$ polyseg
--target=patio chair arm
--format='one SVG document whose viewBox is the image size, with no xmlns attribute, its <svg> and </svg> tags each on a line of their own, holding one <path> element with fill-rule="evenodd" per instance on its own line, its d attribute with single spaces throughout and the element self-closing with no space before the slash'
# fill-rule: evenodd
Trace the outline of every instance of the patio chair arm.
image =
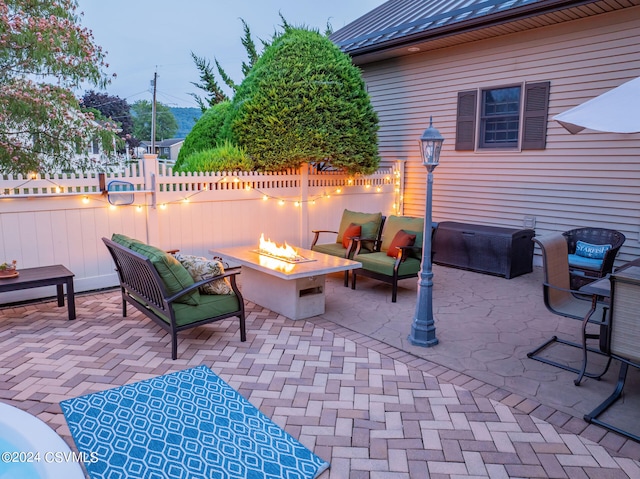
<svg viewBox="0 0 640 479">
<path fill-rule="evenodd" d="M 354 242 L 354 254 L 359 254 L 362 247 L 362 242 L 368 242 L 373 243 L 373 252 L 379 252 L 382 241 L 376 239 L 356 237 L 351 237 Z"/>
<path fill-rule="evenodd" d="M 571 294 L 575 297 L 584 301 L 590 301 L 583 296 L 588 296 L 592 297 L 596 296 L 601 297 L 597 295 L 585 292 L 582 292 L 578 290 L 568 289 L 557 287 L 559 286 L 552 285 L 546 282 L 542 282 L 544 288 L 553 289 L 553 290 L 567 292 Z M 596 303 L 608 306 L 609 302 L 606 300 L 602 300 L 598 299 Z"/>
<path fill-rule="evenodd" d="M 320 233 L 327 233 L 340 234 L 336 231 L 328 230 L 312 230 L 312 233 L 314 233 L 314 237 L 311 244 L 311 249 L 316 244 L 319 238 Z"/>
<path fill-rule="evenodd" d="M 399 251 L 396 259 L 400 262 L 404 261 L 409 257 L 409 253 L 414 252 L 421 255 L 422 248 L 417 246 L 401 246 L 397 247 Z"/>
<path fill-rule="evenodd" d="M 167 298 L 167 302 L 170 304 L 176 301 L 176 300 L 184 295 L 189 293 L 208 283 L 229 277 L 234 291 L 237 295 L 237 289 L 235 285 L 236 281 L 235 276 L 241 273 L 239 269 L 234 271 L 226 272 L 223 274 L 201 280 L 171 296 Z"/>
</svg>

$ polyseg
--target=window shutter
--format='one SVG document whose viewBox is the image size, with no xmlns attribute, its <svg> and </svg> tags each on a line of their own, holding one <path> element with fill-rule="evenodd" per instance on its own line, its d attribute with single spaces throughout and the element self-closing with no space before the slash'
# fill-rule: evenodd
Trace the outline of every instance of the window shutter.
<svg viewBox="0 0 640 479">
<path fill-rule="evenodd" d="M 458 92 L 457 116 L 456 121 L 456 137 L 455 150 L 461 151 L 468 150 L 474 150 L 475 146 L 476 116 L 477 90 Z"/>
<path fill-rule="evenodd" d="M 546 145 L 546 139 L 548 112 L 550 82 L 541 82 L 539 83 L 529 83 L 525 85 L 525 95 L 523 117 L 523 136 L 521 149 L 526 150 L 545 149 Z"/>
</svg>

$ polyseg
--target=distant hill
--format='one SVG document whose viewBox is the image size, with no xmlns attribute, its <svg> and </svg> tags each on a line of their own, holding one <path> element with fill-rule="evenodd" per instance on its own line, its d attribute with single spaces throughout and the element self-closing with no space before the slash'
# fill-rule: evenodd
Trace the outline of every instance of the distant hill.
<svg viewBox="0 0 640 479">
<path fill-rule="evenodd" d="M 178 131 L 175 137 L 178 138 L 185 138 L 202 114 L 200 108 L 171 107 L 171 110 L 178 124 Z"/>
</svg>

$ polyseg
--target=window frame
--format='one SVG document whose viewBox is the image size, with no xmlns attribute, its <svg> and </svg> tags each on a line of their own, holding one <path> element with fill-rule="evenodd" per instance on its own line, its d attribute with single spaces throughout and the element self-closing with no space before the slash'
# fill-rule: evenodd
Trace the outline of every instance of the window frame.
<svg viewBox="0 0 640 479">
<path fill-rule="evenodd" d="M 494 150 L 503 151 L 507 150 L 514 151 L 519 151 L 521 142 L 522 127 L 523 121 L 523 98 L 524 84 L 520 83 L 503 86 L 487 88 L 478 88 L 479 100 L 477 120 L 478 129 L 477 136 L 478 140 L 476 145 L 476 150 Z M 485 96 L 486 92 L 509 89 L 510 88 L 518 88 L 518 110 L 517 115 L 513 114 L 509 115 L 505 114 L 500 116 L 505 118 L 508 117 L 517 117 L 518 124 L 517 129 L 517 140 L 506 142 L 504 144 L 496 143 L 487 143 L 485 140 L 487 120 L 495 119 L 498 115 L 493 116 L 486 114 L 486 109 Z"/>
</svg>

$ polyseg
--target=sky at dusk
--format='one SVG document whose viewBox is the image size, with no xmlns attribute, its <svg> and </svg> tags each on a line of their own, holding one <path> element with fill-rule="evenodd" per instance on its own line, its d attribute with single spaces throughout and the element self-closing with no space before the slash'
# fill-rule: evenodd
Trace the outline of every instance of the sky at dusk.
<svg viewBox="0 0 640 479">
<path fill-rule="evenodd" d="M 280 13 L 290 25 L 312 27 L 324 33 L 328 21 L 335 31 L 382 4 L 385 0 L 358 0 L 354 1 L 334 0 L 307 1 L 303 0 L 239 0 L 222 2 L 215 0 L 78 0 L 80 12 L 85 12 L 80 24 L 92 30 L 95 42 L 107 53 L 108 72 L 118 74 L 104 93 L 117 96 L 132 104 L 137 100 L 152 100 L 151 81 L 157 71 L 157 101 L 169 106 L 198 107 L 189 93 L 200 93 L 190 82 L 199 82 L 199 74 L 191 57 L 192 52 L 213 62 L 215 57 L 236 83 L 242 81 L 241 64 L 248 59 L 241 43 L 243 33 L 242 18 L 249 25 L 256 46 L 262 51 L 260 39 L 269 40 L 275 31 L 280 31 Z M 224 85 L 219 77 L 218 84 Z"/>
</svg>

